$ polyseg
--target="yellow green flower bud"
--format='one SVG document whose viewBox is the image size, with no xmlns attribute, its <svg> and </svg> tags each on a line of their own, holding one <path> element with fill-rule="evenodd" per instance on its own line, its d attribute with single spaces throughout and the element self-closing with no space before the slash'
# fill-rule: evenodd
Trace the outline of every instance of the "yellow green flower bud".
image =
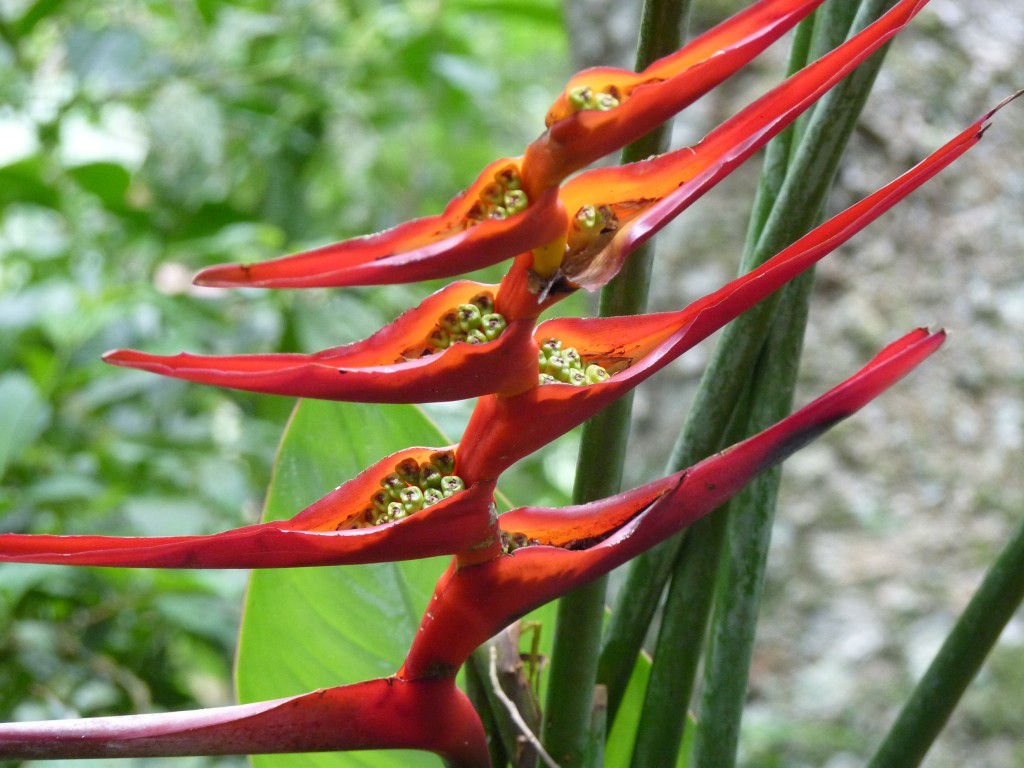
<svg viewBox="0 0 1024 768">
<path fill-rule="evenodd" d="M 371 504 L 378 514 L 386 514 L 389 504 L 393 500 L 387 490 L 382 489 L 382 490 L 375 492 L 371 497 Z"/>
<path fill-rule="evenodd" d="M 435 349 L 446 349 L 451 343 L 451 337 L 448 331 L 440 327 L 436 327 L 428 337 L 428 344 Z"/>
<path fill-rule="evenodd" d="M 496 183 L 506 190 L 516 190 L 521 188 L 522 180 L 518 170 L 515 165 L 510 165 L 495 173 L 494 178 Z"/>
<path fill-rule="evenodd" d="M 465 486 L 461 478 L 453 474 L 443 478 L 441 482 L 441 491 L 445 499 L 453 495 L 464 490 Z"/>
<path fill-rule="evenodd" d="M 453 451 L 438 451 L 433 453 L 429 457 L 429 461 L 431 465 L 435 467 L 442 476 L 447 476 L 453 474 L 456 464 L 455 455 Z"/>
<path fill-rule="evenodd" d="M 381 522 L 399 520 L 405 518 L 407 515 L 405 508 L 401 502 L 397 501 L 394 501 L 389 504 L 387 514 L 386 520 Z"/>
<path fill-rule="evenodd" d="M 480 309 L 474 304 L 460 304 L 457 310 L 457 314 L 460 325 L 463 332 L 468 334 L 471 330 L 480 328 L 482 324 L 482 314 Z"/>
<path fill-rule="evenodd" d="M 395 467 L 395 472 L 407 485 L 417 485 L 419 481 L 420 473 L 419 463 L 415 459 L 407 458 L 398 463 Z"/>
<path fill-rule="evenodd" d="M 585 372 L 586 384 L 595 384 L 610 380 L 611 376 L 606 369 L 598 365 L 592 364 L 587 366 Z"/>
<path fill-rule="evenodd" d="M 505 195 L 503 201 L 503 205 L 509 215 L 521 212 L 527 208 L 529 203 L 526 193 L 521 190 L 509 190 Z"/>
<path fill-rule="evenodd" d="M 407 514 L 412 514 L 422 509 L 424 505 L 424 496 L 422 490 L 416 486 L 410 486 L 401 490 L 400 497 L 400 501 L 404 509 Z"/>
<path fill-rule="evenodd" d="M 423 463 L 420 467 L 418 485 L 425 490 L 431 488 L 439 488 L 442 475 L 434 466 L 428 463 Z"/>
<path fill-rule="evenodd" d="M 568 368 L 566 376 L 566 382 L 575 386 L 582 386 L 587 383 L 585 373 L 578 368 Z"/>
<path fill-rule="evenodd" d="M 546 340 L 540 345 L 540 349 L 546 358 L 550 358 L 551 356 L 556 355 L 560 352 L 562 345 L 561 339 L 551 338 Z"/>
<path fill-rule="evenodd" d="M 427 507 L 431 506 L 443 500 L 444 496 L 440 489 L 431 487 L 426 489 L 423 493 L 424 501 L 424 506 Z"/>
<path fill-rule="evenodd" d="M 549 374 L 545 373 L 540 373 L 539 378 L 538 384 L 542 385 L 558 383 L 558 380 L 553 376 Z"/>
<path fill-rule="evenodd" d="M 440 326 L 450 334 L 459 334 L 463 332 L 457 309 L 452 309 L 444 314 L 439 321 Z"/>
<path fill-rule="evenodd" d="M 591 88 L 587 86 L 580 86 L 570 90 L 567 95 L 567 99 L 570 105 L 577 111 L 592 108 L 594 98 L 594 94 Z"/>
<path fill-rule="evenodd" d="M 381 485 L 393 500 L 398 500 L 400 491 L 407 485 L 397 473 L 390 473 L 380 481 Z"/>
<path fill-rule="evenodd" d="M 494 297 L 492 293 L 488 291 L 484 291 L 474 296 L 469 302 L 477 307 L 480 311 L 482 315 L 493 313 L 495 306 Z"/>
<path fill-rule="evenodd" d="M 507 323 L 503 315 L 495 313 L 492 313 L 483 315 L 482 322 L 482 331 L 487 340 L 491 341 L 499 337 L 507 327 Z"/>
</svg>

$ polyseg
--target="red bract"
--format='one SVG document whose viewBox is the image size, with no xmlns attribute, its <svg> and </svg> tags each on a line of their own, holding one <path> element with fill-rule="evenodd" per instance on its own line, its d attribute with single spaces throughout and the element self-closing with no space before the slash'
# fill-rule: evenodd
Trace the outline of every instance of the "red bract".
<svg viewBox="0 0 1024 768">
<path fill-rule="evenodd" d="M 450 496 L 397 520 L 369 525 L 363 515 L 373 507 L 373 495 L 382 491 L 381 481 L 406 459 L 425 464 L 438 448 L 410 448 L 387 457 L 288 520 L 267 522 L 212 535 L 161 537 L 68 536 L 0 534 L 0 561 L 131 567 L 196 568 L 269 568 L 385 562 L 454 554 L 473 547 L 494 534 L 493 482 L 474 483 Z"/>
<path fill-rule="evenodd" d="M 489 766 L 485 733 L 471 704 L 451 680 L 408 681 L 393 676 L 266 702 L 186 712 L 0 725 L 0 757 L 42 758 L 55 755 L 67 758 L 103 758 L 303 752 L 377 749 L 419 749 L 434 752 L 459 767 Z"/>
<path fill-rule="evenodd" d="M 414 403 L 464 399 L 498 391 L 520 391 L 536 383 L 528 365 L 537 355 L 530 347 L 533 322 L 514 320 L 493 340 L 482 343 L 459 342 L 442 349 L 432 344 L 430 338 L 444 315 L 482 293 L 495 292 L 497 287 L 461 280 L 442 289 L 365 340 L 313 354 L 273 354 L 212 357 L 187 354 L 163 356 L 128 350 L 116 350 L 103 356 L 107 362 L 207 384 L 282 395 L 353 402 Z"/>
</svg>

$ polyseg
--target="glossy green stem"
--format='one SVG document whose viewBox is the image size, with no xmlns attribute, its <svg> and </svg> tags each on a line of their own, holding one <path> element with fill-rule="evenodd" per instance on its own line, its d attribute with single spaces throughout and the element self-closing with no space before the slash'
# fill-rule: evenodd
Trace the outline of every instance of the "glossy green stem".
<svg viewBox="0 0 1024 768">
<path fill-rule="evenodd" d="M 592 728 L 594 693 L 608 579 L 602 578 L 559 600 L 542 739 L 547 750 L 562 767 L 596 765 L 602 753 L 594 741 L 603 737 L 603 728 Z M 632 397 L 624 398 L 610 406 L 583 426 L 573 501 L 580 503 L 612 495 L 619 491 L 629 431 Z M 641 21 L 636 66 L 639 71 L 655 60 L 678 49 L 684 36 L 690 8 L 690 0 L 646 0 Z M 618 276 L 601 292 L 600 315 L 619 316 L 643 312 L 648 298 L 653 251 L 645 248 L 633 253 Z M 671 124 L 665 125 L 623 150 L 622 162 L 631 162 L 667 150 Z"/>
<path fill-rule="evenodd" d="M 755 532 L 736 555 L 746 560 L 733 571 L 712 568 L 679 557 L 672 574 L 668 602 L 678 606 L 695 599 L 702 607 L 713 603 L 708 597 L 694 598 L 695 592 L 714 592 L 720 580 L 728 586 L 721 596 L 730 603 L 718 613 L 723 626 L 712 631 L 712 637 L 726 642 L 714 652 L 715 671 L 709 667 L 705 679 L 693 766 L 728 766 L 734 763 L 760 591 L 749 586 L 763 581 L 763 552 L 769 539 L 777 478 L 770 476 L 745 497 L 760 500 L 757 511 L 743 514 L 760 516 L 758 523 L 747 522 Z M 762 185 L 741 270 L 748 271 L 811 229 L 817 222 L 844 148 L 882 61 L 877 55 L 821 100 L 787 148 L 783 143 L 767 172 L 773 174 Z M 690 415 L 672 456 L 675 466 L 686 466 L 720 448 L 725 425 L 735 420 L 739 395 L 756 374 L 783 295 L 782 291 L 745 314 L 726 329 L 703 378 Z M 679 634 L 661 632 L 646 696 L 653 701 L 664 697 L 670 689 L 689 693 L 694 688 L 694 679 L 674 677 L 676 670 L 696 670 L 704 636 L 696 633 L 707 622 L 706 616 L 691 616 L 679 623 Z M 782 371 L 759 377 L 772 388 L 756 392 L 751 403 L 752 412 L 766 417 L 791 400 L 791 385 L 803 331 L 803 321 L 783 335 L 797 334 L 785 343 L 798 351 L 781 360 Z M 820 30 L 850 29 L 849 19 L 834 18 L 850 12 L 851 5 L 833 2 L 818 12 L 810 45 L 798 38 L 793 64 L 802 53 L 815 58 L 818 44 L 827 49 L 841 41 Z M 641 724 L 655 734 L 650 738 L 638 735 L 637 745 L 649 744 L 650 752 L 633 754 L 637 764 L 679 746 L 672 739 L 680 727 L 665 717 Z M 700 530 L 691 531 L 693 551 L 701 551 L 701 561 L 715 557 L 729 565 L 727 537 L 713 529 L 707 534 Z M 880 1 L 864 0 L 853 27 L 857 29 L 882 12 Z M 807 278 L 803 288 L 789 297 L 806 304 L 811 278 Z M 745 425 L 745 435 L 771 424 L 774 418 L 764 423 L 754 419 Z M 739 620 L 753 622 L 739 632 L 724 623 Z M 795 317 L 806 314 L 806 306 L 786 308 Z M 692 658 L 665 660 L 673 654 L 683 654 Z M 706 574 L 702 583 L 694 571 Z"/>
<path fill-rule="evenodd" d="M 1006 625 L 1024 600 L 1024 520 L 1022 520 L 992 566 L 923 677 L 914 690 L 879 749 L 869 764 L 869 768 L 911 768 L 919 765 L 944 726 L 965 690 L 978 672 Z"/>
<path fill-rule="evenodd" d="M 627 570 L 625 583 L 612 610 L 599 667 L 599 678 L 608 688 L 610 717 L 614 718 L 624 694 L 636 659 L 661 597 L 688 533 L 684 532 L 656 547 L 631 562 Z M 707 418 L 716 431 L 688 430 L 689 442 L 686 446 L 677 445 L 666 467 L 666 473 L 676 472 L 725 446 L 727 441 L 724 435 L 740 395 L 742 382 L 736 381 L 737 386 L 719 400 L 709 399 L 705 406 L 714 410 Z M 760 187 L 755 203 L 751 226 L 760 232 L 782 185 L 789 158 L 793 129 L 789 127 L 768 145 Z M 788 71 L 790 75 L 805 65 L 813 27 L 812 16 L 797 26 Z M 707 614 L 691 624 L 687 622 L 690 640 L 697 643 L 696 654 L 678 660 L 680 675 L 689 668 L 695 674 Z M 677 689 L 677 697 L 688 702 L 692 691 L 692 686 Z M 694 563 L 695 573 L 685 579 L 698 578 L 697 573 L 707 573 L 705 563 Z M 672 733 L 676 728 L 663 722 L 659 725 L 665 733 Z M 715 538 L 714 523 L 705 535 Z"/>
<path fill-rule="evenodd" d="M 716 609 L 711 625 L 698 719 L 702 723 L 694 741 L 693 766 L 730 766 L 735 764 L 776 502 L 782 470 L 776 469 L 755 480 L 730 506 L 728 527 L 720 574 L 716 587 Z M 812 196 L 799 199 L 804 206 L 801 229 L 815 224 L 839 162 L 881 64 L 882 56 L 875 56 L 817 105 L 805 124 L 796 126 L 798 140 L 786 177 L 757 244 L 747 253 L 759 262 L 759 256 L 766 243 L 772 252 L 781 244 L 772 237 L 780 216 L 790 220 L 792 189 L 811 190 Z M 754 393 L 746 433 L 754 433 L 769 426 L 790 413 L 813 280 L 813 271 L 802 276 L 785 288 L 774 316 L 770 333 L 754 369 Z M 814 58 L 864 27 L 884 12 L 887 2 L 868 0 L 862 2 L 851 22 L 852 5 L 833 3 L 824 8 L 817 21 L 810 54 Z M 803 231 L 784 234 L 787 243 Z M 808 185 L 807 178 L 818 180 Z"/>
</svg>

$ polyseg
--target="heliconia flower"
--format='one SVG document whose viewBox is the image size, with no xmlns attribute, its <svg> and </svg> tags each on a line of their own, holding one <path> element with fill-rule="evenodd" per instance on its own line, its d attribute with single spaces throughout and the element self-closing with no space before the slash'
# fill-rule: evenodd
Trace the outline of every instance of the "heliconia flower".
<svg viewBox="0 0 1024 768">
<path fill-rule="evenodd" d="M 485 768 L 490 765 L 485 732 L 471 703 L 451 680 L 407 680 L 393 676 L 276 700 L 193 711 L 23 723 L 0 724 L 0 758 L 41 759 L 110 758 L 279 753 L 379 749 L 418 749 L 435 753 L 459 768 Z"/>
<path fill-rule="evenodd" d="M 546 279 L 557 269 L 578 222 L 578 205 L 570 209 L 563 202 L 556 184 L 568 173 L 640 136 L 734 73 L 818 5 L 821 0 L 763 0 L 673 55 L 659 61 L 641 75 L 606 69 L 590 70 L 581 76 L 585 81 L 598 76 L 610 78 L 628 95 L 624 104 L 608 111 L 585 109 L 565 118 L 556 104 L 552 126 L 522 158 L 500 160 L 488 166 L 466 192 L 451 202 L 442 215 L 412 221 L 387 231 L 261 263 L 220 265 L 201 270 L 195 282 L 206 286 L 334 287 L 407 282 L 454 276 L 532 251 L 537 255 L 532 269 Z M 889 37 L 896 32 L 873 26 L 863 35 Z M 510 207 L 499 202 L 511 192 L 518 201 Z M 790 121 L 812 101 L 804 99 L 799 110 L 787 114 Z M 756 118 L 744 127 L 753 133 L 759 129 Z M 741 144 L 744 136 L 734 131 L 728 137 Z M 715 145 L 721 153 L 736 151 L 734 147 Z M 913 13 L 928 0 L 913 0 Z M 901 15 L 912 0 L 901 0 Z M 614 174 L 599 179 L 614 184 Z M 592 185 L 583 186 L 587 194 L 595 191 Z M 565 152 L 567 166 L 558 156 Z M 627 180 L 634 171 L 623 171 Z M 785 91 L 778 98 L 791 98 Z"/>
<path fill-rule="evenodd" d="M 465 484 L 453 471 L 455 463 L 454 447 L 446 448 L 409 448 L 383 459 L 288 520 L 267 522 L 211 535 L 156 537 L 130 537 L 65 535 L 0 534 L 0 562 L 14 562 L 126 567 L 198 568 L 269 568 L 386 562 L 453 554 L 473 547 L 494 537 L 493 482 Z M 402 479 L 402 466 L 412 466 L 420 477 Z"/>
<path fill-rule="evenodd" d="M 533 319 L 507 321 L 494 304 L 497 286 L 461 280 L 442 289 L 365 340 L 309 355 L 284 353 L 228 356 L 203 356 L 184 353 L 167 357 L 130 350 L 116 350 L 103 356 L 106 362 L 197 382 L 271 394 L 352 402 L 417 403 L 466 399 L 493 392 L 517 392 L 534 385 L 537 380 L 531 366 L 537 354 L 532 342 Z M 483 306 L 490 301 L 490 312 L 480 311 L 471 321 L 458 317 L 458 307 Z"/>
<path fill-rule="evenodd" d="M 560 199 L 571 221 L 562 253 L 544 252 L 551 263 L 540 267 L 534 260 L 533 271 L 556 279 L 564 276 L 572 285 L 595 291 L 616 276 L 627 256 L 748 159 L 912 20 L 928 0 L 902 0 L 874 23 L 783 82 L 705 136 L 698 144 L 635 163 L 585 172 L 566 183 L 560 190 Z"/>
<path fill-rule="evenodd" d="M 502 515 L 498 520 L 510 554 L 470 567 L 450 566 L 437 587 L 400 675 L 407 678 L 452 676 L 473 650 L 515 619 L 613 569 L 708 514 L 744 487 L 756 474 L 780 462 L 893 385 L 941 345 L 946 335 L 919 329 L 888 346 L 854 376 L 774 426 L 679 473 L 625 493 L 585 505 L 563 509 L 523 508 Z"/>
<path fill-rule="evenodd" d="M 754 270 L 676 312 L 615 318 L 558 318 L 538 325 L 533 335 L 541 346 L 548 339 L 557 339 L 564 348 L 574 348 L 582 361 L 600 364 L 610 375 L 607 379 L 576 386 L 556 380 L 512 396 L 486 396 L 480 399 L 460 443 L 460 471 L 471 481 L 492 480 L 512 464 L 586 420 L 824 257 L 976 144 L 985 132 L 989 118 L 1004 105 L 1005 101 L 909 171 L 821 225 Z"/>
</svg>

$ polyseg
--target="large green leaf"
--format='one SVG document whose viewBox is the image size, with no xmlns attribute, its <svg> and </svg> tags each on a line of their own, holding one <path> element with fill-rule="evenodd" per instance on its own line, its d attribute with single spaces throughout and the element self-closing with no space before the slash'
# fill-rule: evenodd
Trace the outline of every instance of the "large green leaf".
<svg viewBox="0 0 1024 768">
<path fill-rule="evenodd" d="M 446 564 L 442 558 L 422 561 L 356 566 L 257 571 L 252 574 L 244 610 L 236 671 L 239 699 L 244 702 L 280 697 L 394 674 L 402 662 L 436 582 Z M 408 446 L 441 446 L 447 442 L 422 411 L 413 406 L 377 406 L 303 401 L 295 410 L 279 450 L 263 519 L 282 519 L 291 515 L 382 457 Z M 437 759 L 430 755 L 395 751 L 253 757 L 256 768 L 326 768 L 342 766 L 393 766 L 438 765 Z"/>
</svg>

